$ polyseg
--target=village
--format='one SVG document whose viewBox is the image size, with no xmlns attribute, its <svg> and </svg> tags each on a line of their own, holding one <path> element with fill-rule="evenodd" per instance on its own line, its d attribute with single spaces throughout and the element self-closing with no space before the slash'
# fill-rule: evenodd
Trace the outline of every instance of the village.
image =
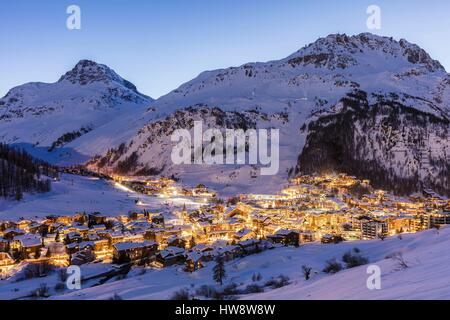
<svg viewBox="0 0 450 320">
<path fill-rule="evenodd" d="M 162 268 L 174 265 L 184 265 L 184 271 L 193 272 L 219 256 L 227 260 L 234 259 L 283 246 L 301 246 L 309 242 L 318 242 L 329 245 L 343 241 L 383 239 L 391 236 L 417 232 L 450 224 L 450 201 L 429 191 L 420 196 L 398 197 L 371 187 L 370 182 L 341 174 L 304 176 L 290 180 L 288 185 L 278 194 L 270 195 L 244 194 L 225 200 L 203 185 L 187 188 L 168 178 L 153 179 L 113 176 L 113 182 L 120 188 L 147 195 L 164 198 L 182 196 L 186 199 L 200 199 L 202 204 L 198 209 L 187 209 L 186 205 L 171 209 L 165 208 L 158 212 L 145 210 L 145 204 L 138 200 L 136 205 L 142 205 L 142 211 L 119 216 L 111 216 L 106 212 L 76 213 L 72 216 L 60 216 L 52 212 L 43 220 L 0 221 L 0 279 L 6 279 L 29 264 L 49 264 L 56 267 L 94 263 Z"/>
</svg>

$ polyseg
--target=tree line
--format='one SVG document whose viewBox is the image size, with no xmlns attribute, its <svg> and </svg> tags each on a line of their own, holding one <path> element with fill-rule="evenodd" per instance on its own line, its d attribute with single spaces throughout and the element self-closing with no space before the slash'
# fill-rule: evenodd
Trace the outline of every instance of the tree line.
<svg viewBox="0 0 450 320">
<path fill-rule="evenodd" d="M 43 161 L 34 158 L 25 151 L 13 148 L 5 144 L 0 143 L 0 198 L 13 198 L 19 201 L 23 198 L 23 192 L 36 192 L 41 193 L 51 191 L 51 179 L 59 176 L 57 168 Z"/>
</svg>

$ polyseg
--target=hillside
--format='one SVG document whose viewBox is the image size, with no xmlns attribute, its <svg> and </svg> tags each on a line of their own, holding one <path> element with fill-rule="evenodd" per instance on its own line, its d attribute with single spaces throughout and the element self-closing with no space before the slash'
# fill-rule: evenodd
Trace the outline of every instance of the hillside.
<svg viewBox="0 0 450 320">
<path fill-rule="evenodd" d="M 323 172 L 328 170 L 341 171 L 363 178 L 385 177 L 374 182 L 375 186 L 406 194 L 430 187 L 443 194 L 450 194 L 448 175 L 450 147 L 450 77 L 442 66 L 419 47 L 406 41 L 368 34 L 354 36 L 332 35 L 320 39 L 284 59 L 262 63 L 249 63 L 239 67 L 205 72 L 153 103 L 147 114 L 148 122 L 138 133 L 119 148 L 113 148 L 89 164 L 109 172 L 116 171 L 119 164 L 133 156 L 134 164 L 125 174 L 136 174 L 151 168 L 150 172 L 165 175 L 175 175 L 187 182 L 200 182 L 219 187 L 226 194 L 231 194 L 238 189 L 260 187 L 258 191 L 274 192 L 282 181 L 299 173 Z M 194 119 L 203 119 L 206 124 L 213 109 L 223 113 L 249 113 L 247 119 L 259 128 L 276 128 L 280 130 L 280 169 L 277 176 L 267 177 L 254 174 L 258 166 L 195 166 L 196 170 L 172 164 L 168 155 L 172 146 L 169 136 L 174 129 L 184 127 L 174 119 L 173 112 L 184 110 L 185 123 L 192 123 Z M 188 111 L 195 109 L 210 109 L 201 113 Z M 215 127 L 224 130 L 224 125 L 216 122 Z M 158 126 L 166 122 L 165 130 Z"/>
<path fill-rule="evenodd" d="M 63 215 L 72 216 L 79 212 L 103 212 L 112 216 L 116 216 L 126 214 L 130 211 L 155 210 L 167 213 L 167 217 L 171 218 L 171 212 L 174 208 L 181 207 L 186 204 L 187 208 L 198 208 L 199 204 L 179 197 L 172 199 L 164 199 L 145 195 L 137 193 L 121 188 L 110 181 L 89 177 L 79 176 L 67 174 L 61 174 L 60 179 L 52 182 L 50 191 L 43 194 L 24 194 L 22 202 L 10 201 L 0 202 L 0 220 L 16 220 L 20 218 L 29 219 L 42 219 L 50 215 Z M 136 204 L 138 200 L 145 202 L 145 206 Z"/>
<path fill-rule="evenodd" d="M 296 300 L 307 299 L 346 299 L 350 300 L 367 299 L 450 299 L 448 283 L 442 281 L 442 276 L 450 271 L 448 252 L 450 228 L 440 230 L 439 235 L 434 229 L 416 234 L 404 235 L 401 240 L 395 237 L 384 240 L 346 242 L 334 245 L 308 244 L 299 248 L 287 247 L 270 250 L 226 263 L 227 276 L 224 286 L 235 283 L 241 288 L 254 284 L 263 284 L 272 278 L 282 275 L 289 277 L 289 284 L 279 289 L 265 288 L 263 293 L 236 296 L 235 298 L 247 300 L 255 299 L 262 300 L 292 299 Z M 170 299 L 175 292 L 185 288 L 193 293 L 204 285 L 215 287 L 212 277 L 212 268 L 215 263 L 208 263 L 206 267 L 192 273 L 183 272 L 179 266 L 149 270 L 143 274 L 139 268 L 132 270 L 123 280 L 111 279 L 106 283 L 91 287 L 88 282 L 81 290 L 53 293 L 50 299 L 89 299 L 106 300 L 111 298 L 116 294 L 123 299 Z M 334 275 L 329 275 L 321 272 L 327 260 L 334 258 L 340 259 L 342 255 L 355 247 L 359 248 L 362 254 L 369 259 L 369 264 L 376 264 L 382 269 L 381 290 L 368 290 L 366 284 L 368 276 L 367 265 L 342 271 Z M 17 283 L 11 279 L 0 283 L 0 298 L 11 298 L 28 292 L 31 286 L 38 287 L 43 279 L 34 279 Z M 400 251 L 408 265 L 407 269 L 401 269 L 396 261 L 386 257 Z M 302 264 L 312 267 L 314 272 L 312 278 L 306 282 L 301 271 Z M 88 274 L 102 265 L 83 265 Z M 46 278 L 48 286 L 53 287 L 56 277 Z M 262 278 L 256 282 L 251 279 L 258 272 Z M 12 294 L 11 288 L 20 288 Z"/>
<path fill-rule="evenodd" d="M 247 299 L 268 300 L 274 299 L 297 300 L 339 300 L 445 300 L 450 299 L 450 290 L 447 283 L 443 280 L 442 275 L 448 274 L 450 268 L 447 262 L 449 258 L 447 253 L 449 244 L 450 229 L 446 228 L 438 233 L 434 230 L 415 235 L 410 235 L 401 240 L 395 239 L 388 239 L 385 244 L 381 242 L 369 244 L 367 249 L 363 249 L 371 258 L 371 264 L 375 264 L 381 268 L 381 290 L 369 290 L 366 285 L 366 281 L 369 276 L 367 272 L 367 266 L 360 267 L 343 271 L 331 276 L 320 277 L 315 281 L 306 282 L 302 280 L 283 288 L 264 293 L 243 297 Z M 402 252 L 408 267 L 404 268 L 400 267 L 398 262 L 384 257 L 394 252 Z"/>
<path fill-rule="evenodd" d="M 64 75 L 55 83 L 28 83 L 12 89 L 0 101 L 0 142 L 22 147 L 37 157 L 55 163 L 70 164 L 83 162 L 99 151 L 104 150 L 131 137 L 135 133 L 133 120 L 126 121 L 127 117 L 139 118 L 140 114 L 145 111 L 152 99 L 138 92 L 135 86 L 108 67 L 89 60 L 81 60 L 75 67 Z M 83 143 L 78 141 L 89 136 Z"/>
<path fill-rule="evenodd" d="M 51 181 L 50 179 L 58 176 L 57 170 L 47 163 L 35 159 L 25 152 L 21 150 L 16 150 L 6 145 L 0 143 L 0 198 L 22 200 L 24 192 L 35 192 L 42 193 L 49 192 L 51 188 Z"/>
</svg>

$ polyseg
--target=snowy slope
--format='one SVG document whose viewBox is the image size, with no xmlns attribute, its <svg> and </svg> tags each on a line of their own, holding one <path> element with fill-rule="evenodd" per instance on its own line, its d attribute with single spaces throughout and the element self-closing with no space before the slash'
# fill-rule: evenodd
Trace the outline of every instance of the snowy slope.
<svg viewBox="0 0 450 320">
<path fill-rule="evenodd" d="M 127 120 L 131 113 L 134 119 L 144 112 L 148 106 L 153 100 L 137 91 L 136 87 L 106 66 L 87 60 L 82 60 L 70 71 L 63 76 L 55 83 L 30 83 L 11 89 L 5 97 L 0 100 L 0 141 L 10 144 L 19 145 L 33 154 L 56 163 L 65 162 L 81 162 L 96 154 L 99 147 L 102 152 L 100 141 L 105 145 L 105 149 L 115 144 L 116 140 L 121 141 L 130 137 L 135 133 L 135 122 Z M 82 143 L 77 141 L 80 137 L 91 136 Z M 123 134 L 117 136 L 118 126 Z M 95 144 L 89 144 L 90 139 L 95 140 Z M 121 119 L 120 125 L 113 121 Z M 127 129 L 132 131 L 127 136 Z"/>
<path fill-rule="evenodd" d="M 433 101 L 440 96 L 444 101 L 437 103 L 436 110 L 422 102 L 413 107 L 440 115 L 450 112 L 448 76 L 443 67 L 419 47 L 404 40 L 396 41 L 392 38 L 382 37 L 370 34 L 361 34 L 356 36 L 332 35 L 320 39 L 290 56 L 281 60 L 264 63 L 249 63 L 242 66 L 202 73 L 198 77 L 156 101 L 155 106 L 160 112 L 168 112 L 200 103 L 217 106 L 227 110 L 254 108 L 259 105 L 265 112 L 280 112 L 290 102 L 291 104 L 300 103 L 295 107 L 300 111 L 309 112 L 308 107 L 315 109 L 314 101 L 318 99 L 326 99 L 328 106 L 335 104 L 343 94 L 358 88 L 364 91 L 384 94 L 394 92 Z M 308 102 L 302 103 L 307 98 Z"/>
<path fill-rule="evenodd" d="M 384 247 L 374 248 L 369 250 L 387 253 L 392 252 L 402 252 L 405 260 L 410 267 L 403 269 L 396 262 L 391 259 L 384 259 L 379 254 L 374 263 L 381 268 L 381 290 L 367 290 L 366 282 L 368 277 L 367 266 L 360 267 L 343 271 L 331 276 L 326 276 L 315 281 L 307 282 L 300 280 L 296 283 L 286 287 L 265 293 L 243 297 L 247 299 L 269 300 L 273 299 L 294 300 L 341 299 L 348 300 L 360 299 L 365 300 L 415 300 L 450 300 L 450 277 L 448 276 L 450 269 L 448 262 L 450 258 L 447 253 L 449 243 L 450 229 L 446 228 L 438 234 L 434 231 L 428 231 L 422 234 L 408 237 L 403 240 L 389 239 Z"/>
<path fill-rule="evenodd" d="M 417 234 L 404 235 L 402 240 L 395 237 L 382 240 L 347 242 L 336 245 L 309 244 L 299 248 L 285 247 L 267 251 L 226 263 L 227 276 L 224 285 L 235 283 L 242 286 L 253 284 L 252 277 L 255 273 L 260 273 L 262 277 L 260 284 L 281 274 L 289 277 L 290 285 L 279 289 L 266 288 L 264 293 L 240 296 L 241 299 L 386 299 L 450 299 L 449 276 L 450 271 L 448 249 L 450 238 L 450 229 L 446 228 L 437 233 L 434 229 Z M 183 272 L 180 267 L 176 266 L 160 269 L 149 270 L 144 274 L 134 270 L 123 280 L 112 280 L 102 285 L 53 295 L 50 299 L 110 299 L 115 293 L 124 299 L 169 299 L 175 291 L 185 288 L 193 292 L 203 285 L 214 285 L 212 274 L 213 263 L 208 263 L 205 268 L 192 273 Z M 367 277 L 367 265 L 342 271 L 334 275 L 328 275 L 321 272 L 326 260 L 334 258 L 340 259 L 344 253 L 356 247 L 359 248 L 364 256 L 369 257 L 369 264 L 376 264 L 382 269 L 381 290 L 369 290 L 366 285 Z M 406 269 L 399 269 L 395 261 L 385 258 L 395 252 L 401 252 L 410 267 Z M 301 272 L 301 265 L 310 265 L 315 273 L 309 281 L 305 281 Z M 15 283 L 0 284 L 0 292 L 7 292 L 16 287 Z M 48 283 L 51 288 L 53 283 Z"/>
<path fill-rule="evenodd" d="M 130 211 L 154 210 L 160 212 L 166 212 L 170 213 L 176 207 L 182 207 L 185 203 L 188 208 L 197 208 L 201 205 L 191 200 L 183 198 L 159 198 L 136 193 L 116 185 L 114 183 L 90 177 L 62 174 L 61 181 L 52 181 L 52 190 L 44 194 L 25 194 L 23 200 L 19 202 L 0 199 L 0 220 L 17 220 L 21 218 L 30 219 L 39 219 L 44 218 L 49 215 L 66 215 L 70 216 L 74 215 L 78 212 L 84 212 L 88 213 L 97 212 L 101 212 L 110 216 L 126 215 Z M 139 199 L 143 204 L 139 206 L 135 203 Z"/>
<path fill-rule="evenodd" d="M 398 143 L 396 150 L 402 150 L 414 144 L 429 147 L 409 152 L 398 162 L 395 155 L 387 154 L 387 159 L 380 156 L 361 160 L 363 169 L 371 160 L 381 167 L 382 174 L 391 178 L 376 186 L 394 189 L 404 179 L 414 181 L 414 189 L 427 184 L 424 179 L 432 174 L 433 179 L 446 174 L 445 168 L 449 167 L 449 141 L 450 95 L 450 85 L 449 76 L 441 65 L 419 47 L 404 40 L 397 41 L 393 39 L 369 34 L 361 34 L 356 36 L 332 35 L 321 39 L 284 59 L 262 63 L 249 63 L 239 67 L 205 72 L 152 104 L 152 112 L 147 114 L 149 122 L 166 121 L 175 110 L 190 108 L 217 108 L 225 112 L 241 112 L 253 110 L 256 118 L 265 115 L 269 118 L 262 126 L 280 129 L 281 157 L 279 174 L 271 179 L 261 176 L 249 180 L 249 166 L 220 168 L 216 167 L 216 171 L 197 167 L 193 170 L 173 166 L 169 157 L 165 156 L 157 160 L 148 152 L 142 152 L 143 148 L 165 150 L 158 153 L 167 155 L 171 146 L 167 141 L 150 145 L 144 142 L 151 138 L 154 131 L 140 132 L 126 143 L 126 153 L 117 154 L 117 150 L 112 150 L 114 161 L 107 164 L 106 170 L 114 170 L 119 162 L 131 156 L 134 152 L 138 153 L 138 167 L 158 167 L 162 174 L 179 176 L 183 179 L 211 183 L 211 177 L 220 171 L 220 176 L 230 176 L 234 178 L 217 183 L 231 192 L 230 185 L 238 185 L 240 190 L 245 184 L 264 186 L 263 191 L 275 191 L 280 181 L 303 169 L 299 158 L 308 140 L 315 140 L 314 132 L 310 132 L 308 125 L 329 116 L 338 115 L 343 112 L 343 100 L 355 95 L 365 94 L 364 107 L 371 108 L 377 105 L 395 105 L 395 110 L 387 112 L 394 117 L 403 116 L 403 110 L 412 109 L 425 117 L 432 116 L 438 123 L 435 129 L 425 122 L 426 134 L 414 143 L 416 124 L 409 123 L 411 135 L 403 136 L 403 141 L 390 139 L 390 131 L 378 131 L 382 143 L 375 147 L 365 140 L 359 143 L 360 148 L 352 153 L 365 153 L 377 147 L 380 154 L 392 150 L 386 144 Z M 436 185 L 439 191 L 446 193 L 450 192 L 449 181 L 444 179 Z M 356 125 L 345 139 L 356 140 L 358 132 Z M 348 173 L 361 175 L 369 173 L 352 169 Z M 439 168 L 428 168 L 428 163 L 438 164 Z M 403 172 L 400 168 L 406 164 L 411 168 Z M 173 127 L 162 135 L 169 137 Z M 314 157 L 311 163 L 320 163 Z M 323 168 L 311 168 L 318 171 Z M 368 110 L 360 110 L 364 114 Z"/>
<path fill-rule="evenodd" d="M 88 164 L 90 168 L 95 170 L 99 168 L 106 173 L 149 175 L 160 174 L 181 176 L 184 183 L 196 186 L 199 180 L 226 195 L 236 195 L 237 193 L 267 191 L 267 187 L 271 186 L 274 190 L 279 191 L 280 185 L 286 182 L 287 173 L 286 168 L 297 160 L 297 151 L 300 147 L 301 139 L 296 140 L 297 148 L 292 148 L 294 142 L 286 135 L 291 127 L 298 125 L 295 121 L 286 122 L 281 114 L 268 115 L 253 111 L 236 112 L 232 111 L 225 112 L 219 109 L 212 109 L 205 106 L 198 106 L 178 111 L 161 120 L 151 122 L 142 128 L 132 140 L 131 145 L 123 145 L 109 152 L 105 156 L 95 159 Z M 257 165 L 243 167 L 239 165 L 179 165 L 173 166 L 171 162 L 171 155 L 172 149 L 171 134 L 178 128 L 188 129 L 193 136 L 193 121 L 203 121 L 203 130 L 218 127 L 232 129 L 246 128 L 250 129 L 261 128 L 283 127 L 288 129 L 280 134 L 280 152 L 283 156 L 280 165 L 281 174 L 274 176 L 259 176 L 260 170 Z M 126 172 L 121 169 L 113 169 L 113 165 L 130 160 L 135 156 L 139 161 L 129 165 Z"/>
</svg>

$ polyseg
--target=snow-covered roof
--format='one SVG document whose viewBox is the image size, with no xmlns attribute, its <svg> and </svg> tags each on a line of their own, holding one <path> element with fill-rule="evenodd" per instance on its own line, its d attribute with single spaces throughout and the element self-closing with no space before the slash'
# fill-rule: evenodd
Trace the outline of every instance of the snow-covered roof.
<svg viewBox="0 0 450 320">
<path fill-rule="evenodd" d="M 281 229 L 277 231 L 276 234 L 279 235 L 288 235 L 292 233 L 298 233 L 298 231 L 287 229 Z"/>
<path fill-rule="evenodd" d="M 114 244 L 113 247 L 118 251 L 128 250 L 140 248 L 157 245 L 157 243 L 153 241 L 146 241 L 142 242 L 122 242 Z"/>
<path fill-rule="evenodd" d="M 259 243 L 260 241 L 257 239 L 251 238 L 253 239 L 249 239 L 244 241 L 239 242 L 238 245 L 245 246 L 249 246 L 254 245 Z"/>
<path fill-rule="evenodd" d="M 32 235 L 26 234 L 28 235 L 22 235 L 14 237 L 14 240 L 20 242 L 22 247 L 32 247 L 42 245 L 42 239 L 40 236 Z"/>
</svg>

